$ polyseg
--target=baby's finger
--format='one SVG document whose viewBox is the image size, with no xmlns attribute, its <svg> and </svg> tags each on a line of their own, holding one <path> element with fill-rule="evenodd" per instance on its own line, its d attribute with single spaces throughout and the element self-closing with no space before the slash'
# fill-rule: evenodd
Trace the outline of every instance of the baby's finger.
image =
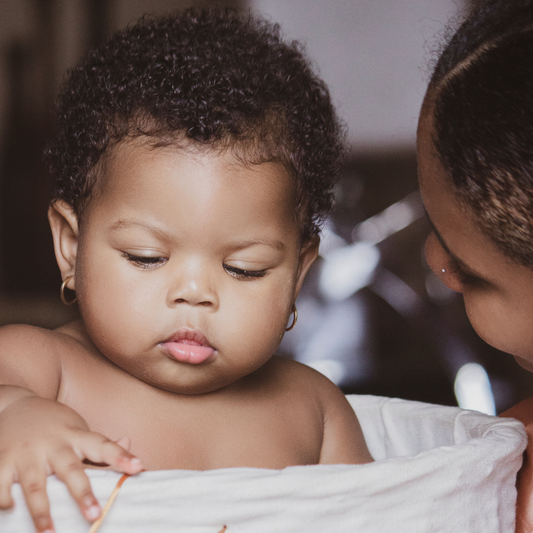
<svg viewBox="0 0 533 533">
<path fill-rule="evenodd" d="M 29 465 L 19 472 L 19 480 L 26 502 L 29 512 L 33 520 L 38 533 L 52 533 L 54 529 L 50 513 L 50 508 L 48 498 L 46 492 L 46 473 L 44 469 L 36 465 Z"/>
<path fill-rule="evenodd" d="M 0 509 L 8 509 L 13 507 L 14 503 L 11 492 L 11 488 L 14 480 L 14 473 L 11 468 L 0 468 Z"/>
<path fill-rule="evenodd" d="M 131 442 L 129 438 L 130 437 L 124 436 L 114 442 L 125 450 L 129 452 L 131 446 Z"/>
<path fill-rule="evenodd" d="M 135 475 L 144 469 L 139 459 L 134 456 L 119 445 L 98 434 L 91 433 L 86 435 L 78 442 L 77 449 L 81 457 L 89 459 L 92 463 L 107 463 L 113 470 Z"/>
<path fill-rule="evenodd" d="M 88 521 L 95 521 L 101 514 L 101 508 L 92 491 L 89 479 L 86 474 L 82 463 L 77 455 L 69 448 L 65 447 L 57 451 L 50 459 L 51 466 L 57 477 L 64 482 L 72 496 L 77 503 L 82 513 Z"/>
</svg>

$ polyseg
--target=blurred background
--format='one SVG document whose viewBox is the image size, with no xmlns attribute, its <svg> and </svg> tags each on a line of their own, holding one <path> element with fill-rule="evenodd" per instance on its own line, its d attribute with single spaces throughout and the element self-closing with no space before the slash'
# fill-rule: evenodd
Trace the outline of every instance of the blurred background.
<svg viewBox="0 0 533 533">
<path fill-rule="evenodd" d="M 228 0 L 224 1 L 164 0 L 0 0 L 0 324 L 22 322 L 53 328 L 76 316 L 76 310 L 62 305 L 59 299 L 60 276 L 55 263 L 46 215 L 50 194 L 50 180 L 42 161 L 43 148 L 54 127 L 49 114 L 62 76 L 89 48 L 104 41 L 112 32 L 134 21 L 144 13 L 159 14 L 192 5 L 216 5 L 251 10 L 281 24 L 286 37 L 301 40 L 329 88 L 347 128 L 350 148 L 342 180 L 337 188 L 337 207 L 325 230 L 320 259 L 314 267 L 298 300 L 299 323 L 284 339 L 280 351 L 320 370 L 347 392 L 384 395 L 498 412 L 533 394 L 533 377 L 516 364 L 512 358 L 489 347 L 476 336 L 465 317 L 461 298 L 447 290 L 426 266 L 422 249 L 428 229 L 417 188 L 415 142 L 417 118 L 431 68 L 446 35 L 446 26 L 470 6 L 467 0 Z"/>
</svg>

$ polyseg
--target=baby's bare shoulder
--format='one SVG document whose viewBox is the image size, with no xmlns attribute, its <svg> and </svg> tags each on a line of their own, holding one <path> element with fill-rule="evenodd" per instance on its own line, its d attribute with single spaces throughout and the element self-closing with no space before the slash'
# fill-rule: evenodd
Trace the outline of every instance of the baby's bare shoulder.
<svg viewBox="0 0 533 533">
<path fill-rule="evenodd" d="M 27 388 L 44 397 L 55 398 L 61 381 L 62 354 L 66 353 L 68 349 L 65 345 L 65 335 L 51 330 L 24 324 L 17 324 L 0 327 L 0 383 Z"/>
<path fill-rule="evenodd" d="M 297 391 L 310 390 L 322 401 L 326 402 L 338 400 L 340 398 L 344 401 L 344 396 L 337 386 L 321 373 L 306 365 L 285 357 L 274 356 L 270 361 L 272 371 L 275 372 L 279 380 L 286 383 L 292 390 Z"/>
<path fill-rule="evenodd" d="M 366 445 L 363 434 L 356 415 L 342 391 L 326 377 L 310 367 L 288 359 L 280 358 L 273 358 L 272 363 L 275 370 L 288 387 L 291 387 L 292 393 L 308 405 L 318 404 L 323 420 L 323 435 L 320 456 L 320 463 L 331 464 L 357 464 L 370 462 L 373 460 Z"/>
<path fill-rule="evenodd" d="M 304 365 L 288 359 L 274 358 L 273 363 L 274 367 L 293 389 L 294 394 L 303 399 L 312 398 L 319 403 L 323 418 L 323 439 L 320 457 L 320 463 L 335 464 L 343 463 L 348 464 L 357 464 L 371 462 L 372 458 L 365 443 L 363 434 L 356 415 L 342 391 L 326 377 L 313 369 Z"/>
<path fill-rule="evenodd" d="M 273 357 L 269 362 L 269 374 L 270 382 L 265 383 L 275 393 L 280 394 L 284 399 L 288 394 L 301 404 L 305 404 L 310 410 L 314 406 L 316 412 L 325 422 L 339 417 L 338 412 L 345 418 L 355 419 L 355 415 L 345 396 L 337 386 L 321 373 L 306 365 L 284 357 Z"/>
<path fill-rule="evenodd" d="M 54 331 L 34 326 L 22 324 L 14 324 L 0 327 L 0 360 L 5 363 L 12 358 L 26 355 L 30 356 L 43 350 L 47 353 L 53 351 L 53 346 L 59 342 L 61 335 Z"/>
</svg>

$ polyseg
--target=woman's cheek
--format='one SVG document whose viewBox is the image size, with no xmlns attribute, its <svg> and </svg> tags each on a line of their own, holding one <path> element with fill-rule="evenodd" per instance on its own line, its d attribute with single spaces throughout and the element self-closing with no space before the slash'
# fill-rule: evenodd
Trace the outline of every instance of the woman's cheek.
<svg viewBox="0 0 533 533">
<path fill-rule="evenodd" d="M 495 333 L 495 328 L 490 326 L 493 322 L 487 314 L 487 309 L 485 309 L 468 294 L 464 299 L 465 310 L 470 323 L 477 334 L 480 337 L 489 344 L 495 347 L 498 343 L 498 337 Z"/>
<path fill-rule="evenodd" d="M 530 372 L 533 372 L 533 353 L 531 357 L 532 360 L 526 359 L 522 357 L 516 356 L 514 356 L 516 361 L 521 367 Z"/>
<path fill-rule="evenodd" d="M 488 344 L 497 349 L 512 355 L 519 355 L 523 356 L 524 345 L 522 333 L 521 329 L 514 319 L 513 309 L 509 309 L 491 293 L 487 293 L 485 297 L 479 293 L 471 294 L 467 292 L 464 296 L 465 310 L 471 324 L 476 333 Z"/>
</svg>

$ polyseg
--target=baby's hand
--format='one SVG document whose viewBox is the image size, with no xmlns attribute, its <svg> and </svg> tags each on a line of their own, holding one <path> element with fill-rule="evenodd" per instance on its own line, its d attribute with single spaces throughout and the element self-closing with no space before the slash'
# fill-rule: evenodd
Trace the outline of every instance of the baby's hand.
<svg viewBox="0 0 533 533">
<path fill-rule="evenodd" d="M 128 447 L 127 441 L 121 439 L 117 444 L 99 434 L 90 432 L 84 420 L 71 409 L 57 402 L 31 395 L 10 403 L 0 414 L 0 509 L 10 509 L 14 504 L 11 494 L 11 487 L 14 482 L 20 483 L 28 508 L 38 532 L 55 532 L 50 513 L 50 508 L 46 490 L 46 477 L 52 473 L 65 483 L 86 519 L 90 521 L 96 520 L 101 515 L 101 508 L 92 491 L 89 480 L 84 470 L 83 460 L 98 464 L 105 463 L 116 471 L 135 474 L 143 470 L 140 461 L 118 444 L 124 444 Z"/>
</svg>

